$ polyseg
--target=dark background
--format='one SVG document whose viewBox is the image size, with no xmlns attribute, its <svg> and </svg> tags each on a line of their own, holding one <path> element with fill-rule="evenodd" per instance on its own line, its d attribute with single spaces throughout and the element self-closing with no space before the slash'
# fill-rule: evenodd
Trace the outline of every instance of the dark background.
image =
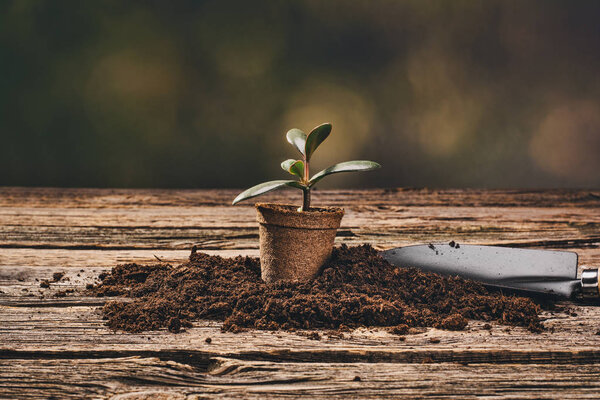
<svg viewBox="0 0 600 400">
<path fill-rule="evenodd" d="M 373 159 L 385 167 L 374 173 L 337 175 L 324 181 L 322 187 L 375 186 L 483 187 L 600 187 L 600 1 L 400 1 L 318 0 L 296 1 L 0 1 L 0 185 L 112 187 L 246 187 L 264 180 L 287 178 L 278 163 L 296 155 L 283 136 L 293 126 L 307 131 L 325 121 L 333 122 L 333 134 L 316 153 L 314 169 L 349 159 Z"/>
</svg>

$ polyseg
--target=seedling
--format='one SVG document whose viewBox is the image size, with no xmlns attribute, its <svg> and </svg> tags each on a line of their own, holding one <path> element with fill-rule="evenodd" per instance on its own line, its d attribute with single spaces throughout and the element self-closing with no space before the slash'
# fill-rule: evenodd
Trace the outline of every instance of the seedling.
<svg viewBox="0 0 600 400">
<path fill-rule="evenodd" d="M 311 177 L 309 165 L 311 157 L 320 144 L 324 142 L 331 133 L 332 127 L 331 123 L 325 123 L 316 127 L 307 135 L 299 129 L 292 129 L 287 132 L 286 136 L 289 143 L 300 152 L 302 158 L 297 160 L 293 159 L 284 160 L 281 164 L 282 169 L 289 173 L 297 178 L 296 180 L 277 180 L 265 182 L 252 187 L 239 194 L 234 200 L 232 204 L 234 205 L 240 202 L 266 193 L 274 190 L 286 187 L 292 187 L 302 190 L 303 194 L 303 203 L 299 211 L 305 211 L 310 209 L 311 197 L 311 190 L 314 185 L 326 176 L 343 172 L 368 171 L 382 167 L 378 163 L 364 160 L 357 160 L 344 162 L 333 165 L 317 173 Z"/>
</svg>

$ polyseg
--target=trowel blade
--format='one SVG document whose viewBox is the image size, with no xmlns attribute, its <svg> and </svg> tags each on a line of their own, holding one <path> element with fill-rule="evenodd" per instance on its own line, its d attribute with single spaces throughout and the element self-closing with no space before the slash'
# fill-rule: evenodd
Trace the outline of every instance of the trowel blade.
<svg viewBox="0 0 600 400">
<path fill-rule="evenodd" d="M 578 257 L 576 252 L 560 251 L 537 250 L 491 246 L 469 245 L 431 244 L 402 247 L 382 252 L 382 256 L 392 264 L 407 267 L 411 266 L 424 270 L 449 275 L 457 275 L 495 286 L 546 293 L 550 293 L 570 297 L 580 286 L 580 282 L 577 278 L 577 269 Z"/>
</svg>

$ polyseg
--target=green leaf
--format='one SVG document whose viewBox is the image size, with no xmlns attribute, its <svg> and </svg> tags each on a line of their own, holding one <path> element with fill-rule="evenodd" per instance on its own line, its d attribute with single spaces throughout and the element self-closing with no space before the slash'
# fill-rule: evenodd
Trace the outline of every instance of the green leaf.
<svg viewBox="0 0 600 400">
<path fill-rule="evenodd" d="M 263 194 L 286 186 L 302 189 L 305 186 L 294 180 L 276 180 L 259 184 L 248 189 L 241 193 L 233 200 L 232 205 L 234 205 L 240 202 Z"/>
<path fill-rule="evenodd" d="M 306 138 L 306 134 L 302 131 L 294 128 L 288 131 L 286 135 L 287 140 L 293 146 L 303 155 L 305 155 Z"/>
<path fill-rule="evenodd" d="M 324 123 L 314 128 L 310 133 L 306 139 L 305 152 L 306 158 L 308 162 L 314 152 L 317 148 L 330 134 L 333 126 L 329 123 Z"/>
<path fill-rule="evenodd" d="M 309 182 L 307 186 L 311 187 L 319 181 L 326 176 L 337 173 L 346 172 L 363 171 L 367 171 L 376 169 L 381 167 L 381 165 L 375 162 L 363 160 L 354 160 L 356 161 L 351 161 L 339 163 L 329 167 L 319 172 L 312 177 Z"/>
<path fill-rule="evenodd" d="M 282 169 L 291 174 L 297 176 L 301 179 L 305 178 L 304 177 L 304 165 L 303 161 L 299 160 L 290 159 L 283 161 L 281 164 Z"/>
<path fill-rule="evenodd" d="M 296 160 L 294 159 L 287 159 L 280 164 L 282 169 L 287 172 L 289 172 L 289 169 L 294 162 L 295 164 Z"/>
</svg>

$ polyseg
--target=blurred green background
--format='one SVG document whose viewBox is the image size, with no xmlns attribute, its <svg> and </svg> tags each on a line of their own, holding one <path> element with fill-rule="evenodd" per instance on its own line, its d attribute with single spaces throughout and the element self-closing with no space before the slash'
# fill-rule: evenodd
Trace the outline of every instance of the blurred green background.
<svg viewBox="0 0 600 400">
<path fill-rule="evenodd" d="M 342 174 L 324 181 L 322 187 L 416 186 L 447 187 L 600 187 L 600 1 L 400 1 L 396 0 L 216 1 L 14 1 L 0 1 L 0 185 L 111 187 L 246 187 L 265 180 L 286 178 L 278 162 L 296 155 L 283 136 L 290 127 L 308 130 L 321 122 L 333 122 L 333 133 L 315 155 L 313 169 L 349 159 L 373 159 L 385 168 L 365 174 Z"/>
</svg>

